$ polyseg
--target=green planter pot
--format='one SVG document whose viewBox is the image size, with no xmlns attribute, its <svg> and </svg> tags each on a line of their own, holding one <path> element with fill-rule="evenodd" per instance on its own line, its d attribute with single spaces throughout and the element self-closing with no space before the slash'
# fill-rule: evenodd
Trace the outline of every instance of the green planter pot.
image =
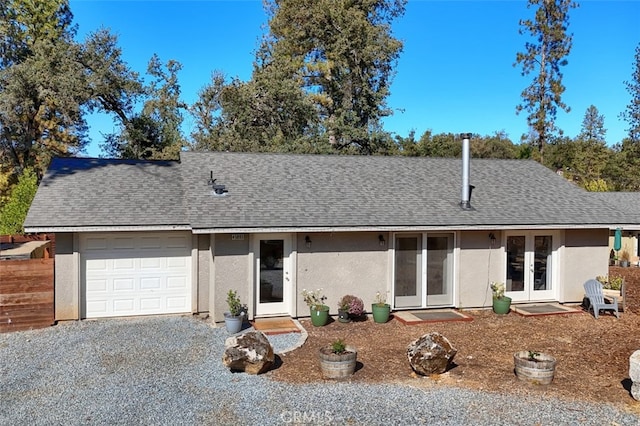
<svg viewBox="0 0 640 426">
<path fill-rule="evenodd" d="M 372 304 L 372 310 L 374 322 L 379 323 L 385 323 L 389 320 L 390 312 L 390 304 L 380 305 L 376 304 Z"/>
<path fill-rule="evenodd" d="M 493 309 L 494 313 L 504 315 L 502 314 L 506 314 L 510 311 L 510 307 L 512 299 L 506 296 L 504 296 L 500 299 L 496 298 L 493 298 Z"/>
<path fill-rule="evenodd" d="M 310 307 L 311 321 L 314 326 L 323 326 L 327 324 L 329 316 L 329 307 L 325 305 L 321 305 L 323 306 L 319 310 L 314 307 Z"/>
</svg>

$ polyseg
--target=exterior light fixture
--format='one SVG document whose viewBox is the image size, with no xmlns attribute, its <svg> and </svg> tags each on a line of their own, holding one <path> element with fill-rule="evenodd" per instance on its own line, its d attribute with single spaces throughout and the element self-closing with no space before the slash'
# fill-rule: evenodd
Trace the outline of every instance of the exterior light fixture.
<svg viewBox="0 0 640 426">
<path fill-rule="evenodd" d="M 305 236 L 305 244 L 307 248 L 311 248 L 312 241 L 311 240 L 309 236 L 307 236 L 309 235 Z"/>
<path fill-rule="evenodd" d="M 378 237 L 379 243 L 380 246 L 384 246 L 386 243 L 384 236 L 381 233 Z"/>
</svg>

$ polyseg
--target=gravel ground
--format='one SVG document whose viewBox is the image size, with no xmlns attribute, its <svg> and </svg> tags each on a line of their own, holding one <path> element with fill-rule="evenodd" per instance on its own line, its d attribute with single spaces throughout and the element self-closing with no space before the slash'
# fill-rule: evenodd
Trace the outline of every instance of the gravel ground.
<svg viewBox="0 0 640 426">
<path fill-rule="evenodd" d="M 223 328 L 213 328 L 209 322 L 193 317 L 155 317 L 149 318 L 70 322 L 39 330 L 0 334 L 0 425 L 130 425 L 179 425 L 184 424 L 243 425 L 313 424 L 386 425 L 390 424 L 469 425 L 604 425 L 638 425 L 640 417 L 612 406 L 575 402 L 569 403 L 551 399 L 528 399 L 443 386 L 421 389 L 403 385 L 369 385 L 327 382 L 308 385 L 292 385 L 271 380 L 268 374 L 257 376 L 229 372 L 221 362 L 227 331 Z M 300 334 L 270 336 L 276 352 L 286 351 L 299 342 Z"/>
</svg>

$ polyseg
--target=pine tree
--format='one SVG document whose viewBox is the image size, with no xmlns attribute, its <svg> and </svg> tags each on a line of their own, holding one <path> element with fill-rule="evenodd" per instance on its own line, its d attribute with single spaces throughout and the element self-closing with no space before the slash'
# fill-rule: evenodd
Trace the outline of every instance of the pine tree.
<svg viewBox="0 0 640 426">
<path fill-rule="evenodd" d="M 525 76 L 533 72 L 535 75 L 531 84 L 524 89 L 521 95 L 523 102 L 516 107 L 517 114 L 524 110 L 528 113 L 527 120 L 529 126 L 536 132 L 536 143 L 542 163 L 544 157 L 544 147 L 551 135 L 558 130 L 561 135 L 561 130 L 556 127 L 554 123 L 558 107 L 569 113 L 570 107 L 563 102 L 561 97 L 565 90 L 562 81 L 562 74 L 560 68 L 568 63 L 566 58 L 569 54 L 572 46 L 572 35 L 567 33 L 569 22 L 569 10 L 578 6 L 573 0 L 529 0 L 527 8 L 537 7 L 534 18 L 520 20 L 520 34 L 528 34 L 532 41 L 525 42 L 525 51 L 517 53 L 515 65 L 522 64 L 522 75 Z"/>
</svg>

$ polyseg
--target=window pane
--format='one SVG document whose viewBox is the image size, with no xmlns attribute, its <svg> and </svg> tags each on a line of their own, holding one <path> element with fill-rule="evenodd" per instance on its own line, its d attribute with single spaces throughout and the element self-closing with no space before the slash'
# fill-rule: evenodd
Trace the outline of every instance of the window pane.
<svg viewBox="0 0 640 426">
<path fill-rule="evenodd" d="M 398 237 L 396 241 L 395 258 L 395 265 L 396 269 L 395 274 L 395 295 L 400 297 L 405 296 L 416 296 L 418 289 L 420 270 L 421 237 Z"/>
<path fill-rule="evenodd" d="M 262 240 L 260 243 L 260 303 L 279 303 L 283 301 L 283 264 L 284 240 Z"/>
<path fill-rule="evenodd" d="M 509 236 L 507 239 L 507 274 L 506 291 L 524 291 L 525 252 L 525 236 Z"/>
</svg>

